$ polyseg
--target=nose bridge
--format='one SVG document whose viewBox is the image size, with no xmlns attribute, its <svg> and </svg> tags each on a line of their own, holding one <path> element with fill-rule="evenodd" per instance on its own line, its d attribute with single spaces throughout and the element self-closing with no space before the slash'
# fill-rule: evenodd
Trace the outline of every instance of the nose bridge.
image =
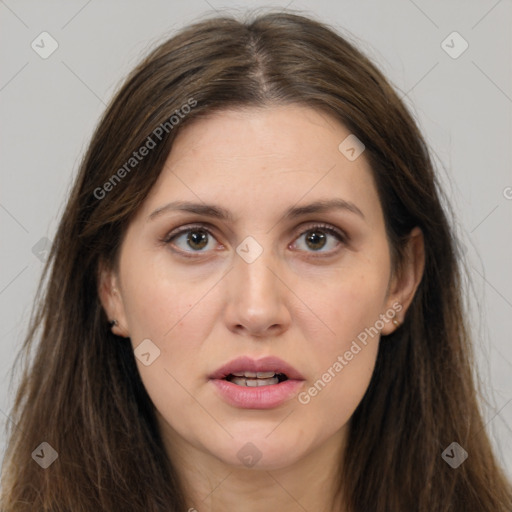
<svg viewBox="0 0 512 512">
<path fill-rule="evenodd" d="M 235 265 L 236 278 L 240 279 L 241 287 L 238 291 L 238 296 L 236 300 L 245 301 L 248 306 L 256 310 L 260 309 L 276 300 L 275 296 L 278 292 L 275 281 L 277 277 L 268 269 L 274 266 L 275 260 L 269 247 L 260 250 L 249 242 L 245 247 L 241 244 L 237 249 L 237 253 L 241 252 L 249 246 L 249 252 L 244 255 L 240 255 Z"/>
<path fill-rule="evenodd" d="M 275 274 L 279 275 L 277 260 L 270 247 L 262 245 L 252 237 L 247 237 L 236 249 L 237 254 L 234 263 L 234 267 L 230 279 L 234 281 L 230 287 L 232 291 L 229 309 L 231 313 L 229 319 L 232 326 L 242 326 L 253 333 L 262 332 L 269 328 L 277 325 L 284 327 L 288 320 L 288 316 L 285 302 L 286 288 Z"/>
</svg>

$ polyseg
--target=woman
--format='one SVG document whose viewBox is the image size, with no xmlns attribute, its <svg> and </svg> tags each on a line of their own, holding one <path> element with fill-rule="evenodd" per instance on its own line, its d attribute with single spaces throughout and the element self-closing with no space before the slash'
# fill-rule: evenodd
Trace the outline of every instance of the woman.
<svg viewBox="0 0 512 512">
<path fill-rule="evenodd" d="M 510 511 L 512 491 L 493 454 L 479 410 L 472 370 L 470 339 L 463 311 L 457 245 L 444 209 L 429 153 L 414 121 L 383 75 L 350 43 L 319 22 L 290 13 L 264 14 L 244 23 L 223 16 L 189 26 L 156 49 L 132 72 L 101 120 L 86 155 L 55 238 L 45 274 L 51 276 L 25 341 L 24 354 L 40 338 L 34 360 L 25 370 L 11 416 L 15 422 L 3 468 L 2 511 L 254 511 L 269 507 L 284 511 Z"/>
</svg>

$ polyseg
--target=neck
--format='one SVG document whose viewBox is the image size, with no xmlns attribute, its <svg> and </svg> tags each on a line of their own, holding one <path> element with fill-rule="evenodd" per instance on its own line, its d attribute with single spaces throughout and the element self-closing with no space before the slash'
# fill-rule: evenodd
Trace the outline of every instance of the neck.
<svg viewBox="0 0 512 512">
<path fill-rule="evenodd" d="M 300 459 L 285 467 L 269 469 L 255 467 L 249 468 L 229 465 L 218 458 L 195 447 L 185 441 L 164 422 L 161 422 L 163 436 L 167 451 L 185 487 L 185 493 L 189 512 L 228 512 L 241 510 L 241 505 L 244 512 L 256 512 L 269 507 L 284 512 L 302 512 L 312 510 L 316 512 L 344 512 L 345 510 L 340 500 L 334 498 L 339 481 L 340 465 L 346 430 L 338 431 L 319 446 L 313 449 Z"/>
</svg>

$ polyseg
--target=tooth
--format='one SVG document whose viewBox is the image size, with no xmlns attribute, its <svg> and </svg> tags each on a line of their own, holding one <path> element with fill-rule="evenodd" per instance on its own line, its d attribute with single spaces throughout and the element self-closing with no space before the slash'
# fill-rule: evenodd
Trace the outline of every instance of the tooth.
<svg viewBox="0 0 512 512">
<path fill-rule="evenodd" d="M 279 382 L 278 378 L 271 378 L 263 380 L 258 380 L 258 386 L 261 386 L 278 384 Z"/>
<path fill-rule="evenodd" d="M 277 374 L 274 372 L 254 372 L 247 371 L 243 372 L 239 372 L 233 373 L 231 374 L 236 377 L 257 378 L 270 378 L 275 377 L 273 376 Z"/>
<path fill-rule="evenodd" d="M 256 372 L 251 372 L 247 371 L 245 372 L 241 372 L 233 373 L 232 375 L 239 377 L 254 378 L 258 377 Z"/>
<path fill-rule="evenodd" d="M 241 377 L 234 377 L 229 381 L 234 384 L 242 386 L 251 387 L 259 387 L 269 385 L 274 385 L 279 383 L 279 379 L 276 377 L 272 378 L 258 379 L 259 378 L 253 379 L 248 379 Z"/>
<path fill-rule="evenodd" d="M 250 387 L 258 387 L 277 384 L 279 382 L 277 378 L 272 378 L 268 379 L 246 379 L 247 386 Z"/>
</svg>

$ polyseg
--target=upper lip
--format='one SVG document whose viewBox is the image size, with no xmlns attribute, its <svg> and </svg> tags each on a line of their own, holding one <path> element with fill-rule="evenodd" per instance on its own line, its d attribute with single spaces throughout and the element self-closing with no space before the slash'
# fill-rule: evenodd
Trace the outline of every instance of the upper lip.
<svg viewBox="0 0 512 512">
<path fill-rule="evenodd" d="M 285 374 L 288 379 L 297 380 L 304 380 L 304 377 L 294 367 L 282 360 L 276 357 L 270 356 L 255 360 L 247 356 L 243 356 L 232 360 L 219 368 L 212 374 L 210 375 L 210 379 L 222 379 L 233 373 L 246 372 L 272 372 Z"/>
</svg>

